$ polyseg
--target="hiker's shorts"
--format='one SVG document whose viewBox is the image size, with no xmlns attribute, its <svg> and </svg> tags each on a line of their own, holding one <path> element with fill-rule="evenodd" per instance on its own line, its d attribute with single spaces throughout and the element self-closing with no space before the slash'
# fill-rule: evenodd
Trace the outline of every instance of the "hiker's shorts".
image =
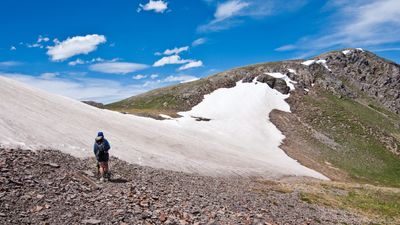
<svg viewBox="0 0 400 225">
<path fill-rule="evenodd" d="M 97 157 L 97 161 L 100 162 L 108 162 L 109 160 L 109 154 L 107 153 L 103 153 L 105 154 L 99 154 Z"/>
</svg>

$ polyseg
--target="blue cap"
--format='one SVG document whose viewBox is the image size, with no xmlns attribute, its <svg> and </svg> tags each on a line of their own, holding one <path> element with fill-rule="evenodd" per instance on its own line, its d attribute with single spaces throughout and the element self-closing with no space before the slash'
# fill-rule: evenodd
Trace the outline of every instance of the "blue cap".
<svg viewBox="0 0 400 225">
<path fill-rule="evenodd" d="M 98 132 L 97 136 L 100 137 L 104 137 L 104 136 L 103 132 Z"/>
</svg>

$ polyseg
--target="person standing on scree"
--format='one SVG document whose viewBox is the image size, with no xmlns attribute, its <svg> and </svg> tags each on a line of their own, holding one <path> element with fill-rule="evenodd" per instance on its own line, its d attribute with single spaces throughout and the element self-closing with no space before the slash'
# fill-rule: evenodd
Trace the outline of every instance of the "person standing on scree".
<svg viewBox="0 0 400 225">
<path fill-rule="evenodd" d="M 104 138 L 104 136 L 103 132 L 98 132 L 98 134 L 96 138 L 95 137 L 94 149 L 94 153 L 98 162 L 97 166 L 100 172 L 101 177 L 100 179 L 102 182 L 106 178 L 110 179 L 108 167 L 109 155 L 108 151 L 110 150 L 110 145 L 108 141 Z"/>
</svg>

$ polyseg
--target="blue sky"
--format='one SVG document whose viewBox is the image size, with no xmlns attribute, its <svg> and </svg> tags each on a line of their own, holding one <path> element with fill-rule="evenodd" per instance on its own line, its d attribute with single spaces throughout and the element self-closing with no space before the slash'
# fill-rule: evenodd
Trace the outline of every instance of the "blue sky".
<svg viewBox="0 0 400 225">
<path fill-rule="evenodd" d="M 159 87 L 192 80 L 235 67 L 262 62 L 299 58 L 305 59 L 330 50 L 354 47 L 364 48 L 399 63 L 400 59 L 400 0 L 332 0 L 328 1 L 312 0 L 219 0 L 63 0 L 56 1 L 44 0 L 2 0 L 0 4 L 0 75 L 13 78 L 50 92 L 63 95 L 80 100 L 93 100 L 107 103 L 118 100 Z"/>
</svg>

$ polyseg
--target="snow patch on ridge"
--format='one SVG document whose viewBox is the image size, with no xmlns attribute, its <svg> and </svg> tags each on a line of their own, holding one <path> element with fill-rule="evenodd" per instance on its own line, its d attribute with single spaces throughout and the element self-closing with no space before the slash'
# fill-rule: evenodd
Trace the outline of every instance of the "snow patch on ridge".
<svg viewBox="0 0 400 225">
<path fill-rule="evenodd" d="M 315 63 L 315 60 L 308 60 L 301 63 L 302 64 L 306 66 L 309 66 Z"/>
<path fill-rule="evenodd" d="M 317 60 L 308 60 L 301 63 L 302 64 L 306 66 L 309 66 L 315 63 L 322 65 L 328 70 L 331 71 L 331 70 L 327 65 L 327 61 L 324 59 L 321 59 Z"/>
<path fill-rule="evenodd" d="M 283 79 L 286 83 L 286 84 L 290 89 L 291 91 L 295 89 L 294 84 L 298 83 L 297 82 L 290 79 L 288 76 L 281 73 L 264 73 L 278 79 Z"/>
<path fill-rule="evenodd" d="M 327 65 L 327 61 L 324 59 L 319 59 L 321 60 L 317 60 L 316 63 L 323 65 L 327 70 L 331 71 L 331 70 Z"/>
<path fill-rule="evenodd" d="M 355 50 L 351 49 L 345 49 L 347 50 L 343 50 L 342 53 L 345 55 L 347 55 L 353 52 Z M 363 52 L 365 51 L 361 48 L 356 48 L 355 51 L 359 51 Z"/>
<path fill-rule="evenodd" d="M 341 52 L 345 55 L 346 55 L 352 52 L 351 50 L 344 50 Z"/>
</svg>

